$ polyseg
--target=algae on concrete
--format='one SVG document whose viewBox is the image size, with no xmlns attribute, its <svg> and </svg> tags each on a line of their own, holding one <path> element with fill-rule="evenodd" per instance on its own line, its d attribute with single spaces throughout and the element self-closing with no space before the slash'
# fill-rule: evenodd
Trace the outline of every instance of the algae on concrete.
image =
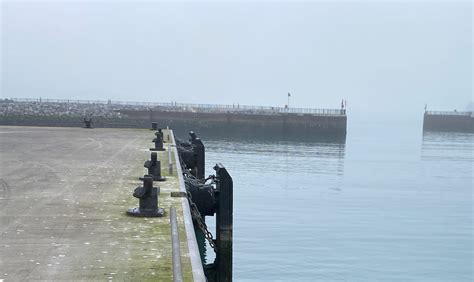
<svg viewBox="0 0 474 282">
<path fill-rule="evenodd" d="M 136 218 L 127 216 L 125 212 L 128 208 L 138 206 L 138 200 L 132 196 L 133 189 L 141 184 L 138 178 L 145 173 L 144 162 L 150 155 L 148 150 L 154 133 L 148 130 L 124 129 L 98 129 L 30 127 L 0 127 L 2 138 L 0 149 L 2 160 L 0 176 L 3 190 L 0 201 L 0 279 L 15 280 L 153 280 L 168 281 L 172 279 L 172 263 L 169 212 L 171 204 L 177 209 L 181 247 L 183 274 L 185 281 L 193 280 L 183 220 L 182 198 L 172 198 L 169 193 L 180 190 L 177 175 L 167 175 L 168 151 L 159 152 L 163 175 L 167 177 L 167 181 L 153 184 L 160 187 L 159 204 L 167 213 L 163 218 Z"/>
</svg>

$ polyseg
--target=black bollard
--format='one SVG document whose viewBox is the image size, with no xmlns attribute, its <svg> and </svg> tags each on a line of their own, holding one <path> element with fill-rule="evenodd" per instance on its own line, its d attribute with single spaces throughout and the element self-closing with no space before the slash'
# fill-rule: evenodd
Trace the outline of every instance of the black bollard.
<svg viewBox="0 0 474 282">
<path fill-rule="evenodd" d="M 164 134 L 161 128 L 160 129 L 159 127 L 158 132 L 160 135 L 162 140 L 164 141 Z"/>
<path fill-rule="evenodd" d="M 155 146 L 155 148 L 150 148 L 151 151 L 165 151 L 165 150 L 163 146 L 163 140 L 161 134 L 159 132 L 155 132 L 155 137 L 152 142 L 154 142 Z"/>
<path fill-rule="evenodd" d="M 159 188 L 153 186 L 153 177 L 149 175 L 146 175 L 139 180 L 143 180 L 143 186 L 137 187 L 134 191 L 133 196 L 139 199 L 139 207 L 129 209 L 126 213 L 131 216 L 140 217 L 162 217 L 164 214 L 164 209 L 158 207 L 158 202 Z"/>
<path fill-rule="evenodd" d="M 87 128 L 88 129 L 92 128 L 92 119 L 91 117 L 88 121 L 85 117 L 83 120 L 84 126 L 83 128 Z"/>
<path fill-rule="evenodd" d="M 161 172 L 161 163 L 159 159 L 158 161 L 157 153 L 152 151 L 151 155 L 151 159 L 146 161 L 145 161 L 144 165 L 148 170 L 148 175 L 150 175 L 153 177 L 153 181 L 164 181 L 167 179 L 164 177 L 162 177 Z"/>
</svg>

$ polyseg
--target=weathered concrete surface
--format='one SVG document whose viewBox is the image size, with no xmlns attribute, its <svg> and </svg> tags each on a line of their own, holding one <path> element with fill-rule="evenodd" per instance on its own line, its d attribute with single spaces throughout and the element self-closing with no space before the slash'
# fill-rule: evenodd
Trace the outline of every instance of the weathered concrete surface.
<svg viewBox="0 0 474 282">
<path fill-rule="evenodd" d="M 270 137 L 282 140 L 294 140 L 294 136 L 298 136 L 298 141 L 302 139 L 319 140 L 321 136 L 339 139 L 345 139 L 347 126 L 347 117 L 344 109 L 333 109 L 319 110 L 319 114 L 311 114 L 312 110 L 306 111 L 290 108 L 298 112 L 289 112 L 285 109 L 276 107 L 272 109 L 249 109 L 217 105 L 211 108 L 189 106 L 165 106 L 158 107 L 141 103 L 135 105 L 118 103 L 101 103 L 84 101 L 80 102 L 71 100 L 55 101 L 13 101 L 0 99 L 0 125 L 20 126 L 63 126 L 78 127 L 82 125 L 84 117 L 92 117 L 94 127 L 107 128 L 149 128 L 151 122 L 158 122 L 161 127 L 170 126 L 177 136 L 186 137 L 190 129 L 199 132 L 200 138 L 209 139 L 213 136 L 225 137 L 266 138 Z"/>
<path fill-rule="evenodd" d="M 451 132 L 455 132 L 474 133 L 474 117 L 467 115 L 457 115 L 454 112 L 453 115 L 433 115 L 424 113 L 423 130 L 426 131 L 430 131 Z"/>
<path fill-rule="evenodd" d="M 169 181 L 154 184 L 161 187 L 159 204 L 168 213 L 162 218 L 133 218 L 125 215 L 126 208 L 138 206 L 138 200 L 132 197 L 132 190 L 141 183 L 137 178 L 145 173 L 143 163 L 149 156 L 148 148 L 152 145 L 153 133 L 148 130 L 120 129 L 96 129 L 29 127 L 0 127 L 0 279 L 19 281 L 30 280 L 155 280 L 170 281 L 172 276 L 170 227 L 168 214 L 170 205 L 175 206 L 178 212 L 179 233 L 182 239 L 181 248 L 184 280 L 192 280 L 191 267 L 183 222 L 181 198 L 170 198 L 170 191 L 179 191 L 178 178 L 168 175 L 166 165 L 162 165 L 162 173 Z M 158 152 L 163 164 L 167 164 L 168 152 Z"/>
<path fill-rule="evenodd" d="M 287 114 L 255 114 L 233 113 L 218 113 L 186 112 L 159 111 L 155 110 L 151 111 L 121 110 L 120 112 L 128 118 L 135 120 L 157 121 L 160 126 L 170 126 L 179 137 L 182 131 L 187 134 L 191 129 L 199 133 L 200 138 L 207 138 L 207 135 L 214 135 L 224 132 L 223 136 L 227 137 L 235 135 L 240 136 L 264 136 L 271 135 L 285 139 L 289 136 L 297 134 L 299 138 L 304 137 L 311 137 L 323 135 L 327 136 L 346 137 L 347 117 L 345 114 L 337 115 L 331 115 Z"/>
</svg>

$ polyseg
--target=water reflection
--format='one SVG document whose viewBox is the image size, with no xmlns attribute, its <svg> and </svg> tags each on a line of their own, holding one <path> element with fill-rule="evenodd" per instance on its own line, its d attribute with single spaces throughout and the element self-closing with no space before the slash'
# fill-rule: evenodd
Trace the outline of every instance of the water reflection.
<svg viewBox="0 0 474 282">
<path fill-rule="evenodd" d="M 440 132 L 424 132 L 422 140 L 421 155 L 422 160 L 426 160 L 445 161 L 450 160 L 463 161 L 467 161 L 471 162 L 474 161 L 473 154 L 474 142 L 474 134 L 466 133 Z"/>
<path fill-rule="evenodd" d="M 206 174 L 215 173 L 210 169 L 218 162 L 222 162 L 232 175 L 234 182 L 234 226 L 237 230 L 234 234 L 235 243 L 239 244 L 241 239 L 242 225 L 246 222 L 245 218 L 249 216 L 254 220 L 259 221 L 252 211 L 256 209 L 262 218 L 266 218 L 265 213 L 285 209 L 285 199 L 292 201 L 304 201 L 314 193 L 319 194 L 327 194 L 340 193 L 344 172 L 345 142 L 293 141 L 283 141 L 270 138 L 260 140 L 243 138 L 239 139 L 231 138 L 211 138 L 203 139 L 206 150 Z M 213 262 L 215 257 L 213 251 L 204 240 L 200 240 L 201 247 L 206 246 L 202 253 L 207 263 Z M 208 216 L 206 220 L 210 231 L 214 233 L 215 227 L 214 218 Z"/>
<path fill-rule="evenodd" d="M 239 130 L 232 128 L 224 130 L 215 130 L 211 128 L 192 128 L 202 140 L 211 141 L 219 141 L 223 140 L 240 142 L 240 141 L 245 140 L 251 142 L 264 142 L 262 143 L 285 141 L 301 143 L 301 142 L 308 143 L 320 143 L 341 144 L 345 144 L 346 140 L 346 134 L 337 133 L 327 134 L 320 134 L 302 130 L 301 132 L 291 133 L 281 131 L 273 132 L 253 130 L 251 132 Z M 185 139 L 189 138 L 189 129 L 178 129 L 172 128 L 176 136 L 181 139 Z"/>
<path fill-rule="evenodd" d="M 336 143 L 277 141 L 269 140 L 262 141 L 250 140 L 224 140 L 222 139 L 205 141 L 206 151 L 208 158 L 216 159 L 220 158 L 219 162 L 228 163 L 238 162 L 244 164 L 247 170 L 264 170 L 271 171 L 275 173 L 283 173 L 297 169 L 301 172 L 305 172 L 315 174 L 334 174 L 343 175 L 344 169 L 345 143 Z"/>
<path fill-rule="evenodd" d="M 229 170 L 234 180 L 234 277 L 239 280 L 258 281 L 293 281 L 296 276 L 299 281 L 339 281 L 354 278 L 361 281 L 408 280 L 468 280 L 472 275 L 472 204 L 472 163 L 473 135 L 461 134 L 425 134 L 421 140 L 419 127 L 414 126 L 390 128 L 383 124 L 367 125 L 352 131 L 347 143 L 283 141 L 270 138 L 266 140 L 230 139 L 203 139 L 206 146 L 206 161 L 207 175 L 213 172 L 209 169 L 217 162 L 222 162 Z M 206 257 L 208 262 L 215 260 L 212 249 L 207 247 Z M 212 217 L 206 219 L 210 230 L 214 232 L 214 221 Z M 294 254 L 295 259 L 289 259 L 289 254 Z"/>
</svg>

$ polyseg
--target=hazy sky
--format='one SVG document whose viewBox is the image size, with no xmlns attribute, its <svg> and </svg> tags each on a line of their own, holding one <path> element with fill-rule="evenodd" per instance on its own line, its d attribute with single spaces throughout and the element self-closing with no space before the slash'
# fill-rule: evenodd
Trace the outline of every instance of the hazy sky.
<svg viewBox="0 0 474 282">
<path fill-rule="evenodd" d="M 349 113 L 357 116 L 386 112 L 420 116 L 426 102 L 430 109 L 463 110 L 473 98 L 472 16 L 473 6 L 471 1 L 412 1 L 286 2 L 180 2 L 113 2 L 109 1 L 55 2 L 33 2 L 3 1 L 1 8 L 1 68 L 1 97 L 29 97 L 142 101 L 171 101 L 201 103 L 217 103 L 283 106 L 287 101 L 287 92 L 292 92 L 290 107 L 339 108 L 341 98 L 347 99 Z"/>
</svg>

